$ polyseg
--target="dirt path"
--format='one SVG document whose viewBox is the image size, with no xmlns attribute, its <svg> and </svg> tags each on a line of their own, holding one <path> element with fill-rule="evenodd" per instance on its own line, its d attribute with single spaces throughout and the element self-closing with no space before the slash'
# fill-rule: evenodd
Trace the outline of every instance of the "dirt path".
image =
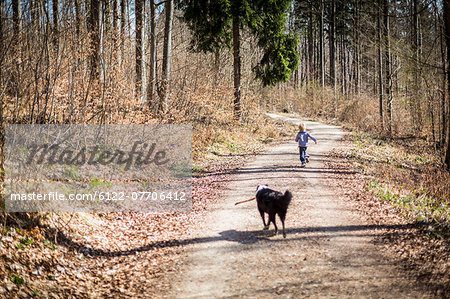
<svg viewBox="0 0 450 299">
<path fill-rule="evenodd" d="M 311 122 L 305 122 L 310 131 L 319 141 L 318 145 L 310 144 L 308 151 L 312 159 L 305 169 L 299 168 L 300 164 L 294 141 L 277 146 L 247 164 L 231 177 L 228 187 L 223 193 L 223 198 L 210 213 L 203 226 L 191 237 L 195 239 L 187 249 L 187 255 L 178 281 L 174 280 L 174 290 L 168 297 L 179 298 L 239 298 L 243 297 L 262 298 L 346 297 L 373 298 L 422 298 L 427 296 L 396 267 L 391 259 L 383 255 L 371 242 L 376 235 L 381 233 L 381 227 L 365 225 L 344 201 L 340 200 L 336 190 L 330 187 L 327 169 L 324 162 L 331 159 L 327 154 L 344 134 L 339 128 Z M 234 202 L 253 197 L 256 185 L 267 183 L 271 188 L 282 191 L 289 189 L 294 195 L 286 220 L 287 238 L 283 239 L 282 235 L 273 236 L 273 226 L 267 231 L 262 231 L 263 226 L 254 201 L 234 207 Z M 298 123 L 299 120 L 269 115 Z"/>
</svg>

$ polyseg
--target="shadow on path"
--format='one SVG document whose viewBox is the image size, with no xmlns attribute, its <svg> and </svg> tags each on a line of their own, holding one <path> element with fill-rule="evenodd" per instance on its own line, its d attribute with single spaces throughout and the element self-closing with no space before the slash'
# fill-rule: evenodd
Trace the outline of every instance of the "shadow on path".
<svg viewBox="0 0 450 299">
<path fill-rule="evenodd" d="M 320 232 L 327 233 L 316 236 L 303 236 L 285 239 L 279 238 L 270 238 L 274 234 L 264 230 L 244 231 L 229 230 L 220 232 L 220 236 L 216 236 L 176 240 L 154 242 L 146 245 L 127 250 L 115 251 L 111 251 L 92 248 L 73 240 L 62 232 L 58 232 L 57 235 L 60 244 L 68 247 L 75 248 L 80 252 L 91 258 L 102 257 L 115 257 L 133 255 L 139 252 L 149 251 L 155 248 L 173 247 L 199 243 L 204 243 L 222 241 L 231 241 L 243 244 L 251 244 L 263 241 L 270 242 L 288 242 L 294 240 L 319 239 L 348 236 L 359 237 L 363 237 L 373 235 L 367 232 L 359 234 L 345 234 L 345 233 L 361 231 L 374 231 L 384 229 L 394 229 L 398 231 L 405 230 L 412 228 L 419 227 L 421 224 L 408 224 L 404 225 L 357 225 L 343 226 L 321 227 L 287 228 L 286 231 L 287 234 L 306 234 L 312 232 Z M 48 232 L 53 229 L 46 228 Z"/>
<path fill-rule="evenodd" d="M 201 171 L 193 174 L 197 177 L 212 176 L 226 175 L 244 173 L 247 170 L 252 168 L 244 167 L 242 168 L 227 168 L 216 171 Z M 271 165 L 273 166 L 263 167 L 258 169 L 264 170 L 269 172 L 278 171 L 284 171 L 287 169 L 298 172 L 304 171 L 307 169 L 299 168 L 299 165 L 285 166 L 281 169 L 279 165 Z M 282 153 L 271 153 L 253 154 L 249 154 L 248 156 L 253 156 L 257 157 L 262 156 L 295 156 L 296 158 L 293 163 L 299 163 L 298 152 L 284 152 Z M 329 161 L 329 158 L 333 158 L 335 156 L 328 154 L 312 154 L 311 156 L 313 160 L 318 162 Z M 240 156 L 247 156 L 248 154 L 239 155 Z M 223 156 L 228 156 L 227 154 Z"/>
</svg>

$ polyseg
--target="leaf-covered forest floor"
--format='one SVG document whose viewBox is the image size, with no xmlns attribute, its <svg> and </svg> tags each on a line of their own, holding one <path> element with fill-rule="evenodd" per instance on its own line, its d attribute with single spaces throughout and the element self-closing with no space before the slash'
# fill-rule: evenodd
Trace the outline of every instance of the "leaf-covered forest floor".
<svg viewBox="0 0 450 299">
<path fill-rule="evenodd" d="M 183 241 L 207 213 L 210 206 L 216 201 L 221 190 L 224 186 L 224 177 L 243 165 L 250 157 L 262 152 L 269 146 L 277 143 L 290 129 L 283 122 L 260 129 L 265 133 L 254 132 L 240 139 L 249 129 L 236 129 L 225 137 L 226 131 L 215 133 L 220 137 L 218 142 L 214 142 L 198 152 L 194 144 L 195 161 L 192 195 L 193 204 L 191 213 L 163 213 L 159 214 L 141 213 L 55 213 L 40 215 L 41 219 L 32 224 L 16 219 L 14 224 L 10 225 L 11 216 L 1 232 L 0 250 L 0 297 L 5 296 L 9 298 L 65 298 L 69 297 L 84 298 L 112 297 L 117 298 L 153 297 L 162 294 L 171 288 L 171 282 L 167 277 L 168 273 L 177 272 Z"/>
<path fill-rule="evenodd" d="M 176 271 L 179 254 L 182 249 L 182 243 L 191 228 L 200 222 L 208 207 L 214 200 L 221 187 L 220 181 L 225 174 L 243 163 L 245 156 L 223 157 L 220 162 L 205 169 L 193 181 L 193 211 L 189 213 L 156 214 L 138 213 L 112 213 L 100 214 L 80 213 L 68 215 L 64 213 L 46 215 L 47 219 L 41 220 L 47 226 L 36 226 L 32 228 L 9 227 L 3 232 L 1 241 L 0 272 L 1 281 L 0 294 L 20 298 L 30 296 L 55 298 L 74 297 L 85 298 L 108 297 L 149 297 L 153 294 L 163 292 L 170 287 L 170 281 L 164 280 L 166 273 Z M 55 228 L 62 230 L 56 233 Z"/>
<path fill-rule="evenodd" d="M 220 152 L 223 146 L 217 145 L 201 158 L 196 167 L 197 172 L 193 182 L 193 213 L 165 214 L 125 213 L 90 214 L 50 214 L 40 221 L 41 225 L 29 227 L 5 226 L 0 243 L 0 295 L 10 298 L 23 298 L 32 296 L 38 298 L 65 298 L 69 297 L 88 298 L 108 297 L 121 298 L 165 297 L 172 288 L 173 274 L 178 275 L 181 268 L 184 248 L 193 232 L 199 228 L 227 185 L 227 178 L 253 156 L 292 136 L 281 134 L 278 140 L 267 145 L 260 141 L 253 143 L 251 153 L 239 147 L 233 152 Z M 438 214 L 431 208 L 431 215 L 400 205 L 393 196 L 386 196 L 386 190 L 392 190 L 393 175 L 412 179 L 417 177 L 417 168 L 412 164 L 401 163 L 402 167 L 398 167 L 394 159 L 380 163 L 368 154 L 386 156 L 377 149 L 387 145 L 358 134 L 348 134 L 330 154 L 332 158 L 327 167 L 335 171 L 328 173 L 332 185 L 345 201 L 369 224 L 397 223 L 406 228 L 399 231 L 395 227 L 389 228 L 375 240 L 377 246 L 395 259 L 409 277 L 417 279 L 429 292 L 430 296 L 443 297 L 449 293 L 450 278 L 448 232 L 445 212 Z M 438 172 L 443 183 L 437 185 L 435 194 L 442 194 L 448 198 L 448 174 Z M 281 128 L 295 135 L 295 127 Z M 414 159 L 415 163 L 422 163 L 428 157 Z M 392 171 L 391 166 L 402 171 L 401 175 Z M 389 144 L 401 153 L 402 148 Z M 422 194 L 426 186 L 420 186 Z M 429 208 L 425 205 L 423 211 Z"/>
<path fill-rule="evenodd" d="M 423 220 L 429 207 L 420 207 L 420 203 L 416 204 L 416 211 L 410 207 L 414 205 L 412 198 L 410 206 L 401 206 L 395 201 L 381 197 L 378 189 L 374 190 L 374 181 L 380 182 L 377 187 L 398 194 L 402 188 L 412 189 L 408 185 L 409 180 L 413 178 L 420 180 L 417 176 L 429 176 L 424 172 L 418 175 L 417 170 L 406 170 L 401 167 L 402 178 L 393 179 L 392 176 L 399 176 L 392 169 L 394 163 L 379 163 L 373 162 L 373 157 L 362 157 L 363 152 L 367 154 L 367 148 L 358 146 L 358 141 L 362 137 L 358 134 L 353 133 L 345 136 L 344 140 L 340 141 L 340 146 L 332 151 L 333 162 L 326 164 L 335 171 L 329 175 L 334 179 L 330 181 L 343 194 L 342 199 L 351 204 L 354 208 L 369 225 L 381 225 L 385 223 L 393 223 L 397 225 L 403 225 L 403 229 L 399 230 L 395 227 L 387 228 L 385 232 L 374 240 L 381 250 L 394 257 L 408 275 L 416 280 L 438 298 L 445 298 L 450 291 L 450 262 L 449 215 L 448 206 L 439 216 L 439 221 Z M 449 196 L 448 173 L 438 171 L 447 179 L 437 178 L 433 184 L 447 190 L 441 190 L 447 201 Z M 362 138 L 369 144 L 374 144 L 372 138 Z M 398 146 L 391 144 L 392 149 L 398 151 L 403 149 Z M 386 154 L 379 150 L 375 156 Z M 414 189 L 409 191 L 414 193 Z"/>
</svg>

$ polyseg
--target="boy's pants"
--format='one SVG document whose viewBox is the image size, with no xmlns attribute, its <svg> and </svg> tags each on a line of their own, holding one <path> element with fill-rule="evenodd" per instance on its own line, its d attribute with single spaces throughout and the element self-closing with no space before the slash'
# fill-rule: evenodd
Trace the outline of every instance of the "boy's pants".
<svg viewBox="0 0 450 299">
<path fill-rule="evenodd" d="M 300 160 L 302 164 L 306 164 L 306 160 L 305 159 L 307 156 L 306 152 L 307 148 L 308 147 L 299 147 L 300 159 Z"/>
</svg>

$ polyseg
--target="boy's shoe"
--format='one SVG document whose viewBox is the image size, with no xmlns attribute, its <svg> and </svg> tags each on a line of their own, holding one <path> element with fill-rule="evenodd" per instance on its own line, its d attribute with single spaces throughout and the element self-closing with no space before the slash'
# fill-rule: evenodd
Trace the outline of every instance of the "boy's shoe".
<svg viewBox="0 0 450 299">
<path fill-rule="evenodd" d="M 306 163 L 309 163 L 309 157 L 305 157 Z"/>
<path fill-rule="evenodd" d="M 300 167 L 303 168 L 306 166 L 305 162 L 304 164 L 303 162 Z"/>
</svg>

